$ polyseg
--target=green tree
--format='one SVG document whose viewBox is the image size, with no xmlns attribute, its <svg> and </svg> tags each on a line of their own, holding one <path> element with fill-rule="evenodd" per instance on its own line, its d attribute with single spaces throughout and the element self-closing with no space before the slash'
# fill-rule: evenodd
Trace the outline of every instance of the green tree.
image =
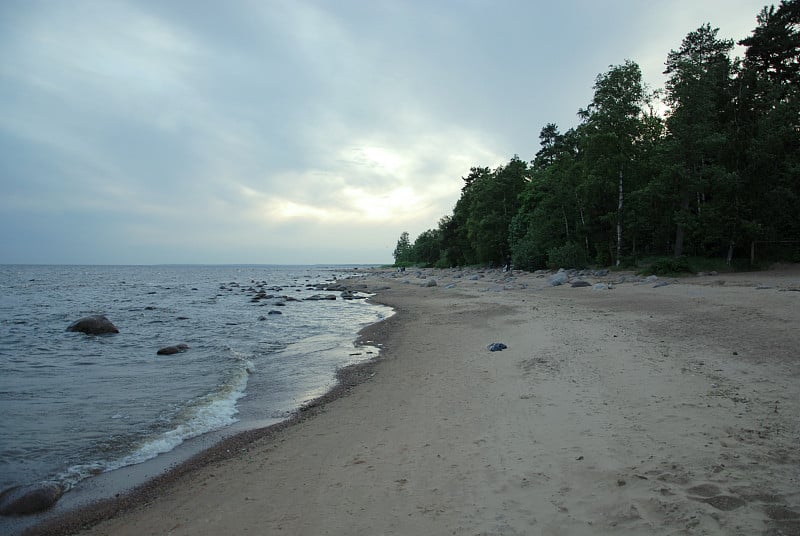
<svg viewBox="0 0 800 536">
<path fill-rule="evenodd" d="M 429 229 L 420 234 L 416 239 L 413 245 L 412 254 L 412 259 L 416 262 L 430 266 L 437 264 L 442 255 L 442 232 L 438 229 Z"/>
<path fill-rule="evenodd" d="M 741 40 L 739 44 L 747 47 L 746 54 L 747 66 L 777 86 L 795 88 L 800 79 L 800 0 L 782 0 L 777 10 L 774 6 L 764 7 L 757 17 L 758 26 L 754 29 L 751 36 Z"/>
<path fill-rule="evenodd" d="M 706 24 L 684 37 L 680 49 L 671 51 L 668 55 L 665 72 L 668 76 L 666 87 L 667 102 L 671 108 L 667 121 L 668 134 L 667 147 L 673 165 L 666 167 L 667 179 L 673 183 L 673 194 L 677 199 L 674 250 L 675 257 L 683 256 L 687 234 L 701 230 L 700 218 L 711 184 L 720 180 L 727 172 L 721 161 L 721 153 L 727 142 L 726 112 L 729 108 L 732 65 L 729 54 L 734 42 L 717 38 L 718 29 L 712 29 L 710 24 Z M 694 234 L 695 246 L 700 239 Z"/>
<path fill-rule="evenodd" d="M 452 218 L 446 222 L 443 231 L 443 247 L 446 251 L 447 259 L 450 264 L 462 265 L 479 263 L 474 243 L 470 238 L 468 224 L 482 188 L 476 186 L 491 178 L 493 172 L 487 167 L 476 167 L 471 168 L 467 177 L 461 177 L 464 184 L 461 191 L 461 195 L 454 208 Z"/>
<path fill-rule="evenodd" d="M 549 253 L 566 243 L 581 243 L 582 248 L 586 243 L 586 219 L 584 204 L 578 185 L 583 175 L 579 154 L 579 132 L 572 129 L 563 134 L 559 133 L 557 126 L 551 123 L 545 126 L 540 133 L 541 149 L 534 158 L 531 171 L 531 179 L 525 186 L 518 199 L 519 207 L 509 226 L 509 241 L 514 265 L 519 268 L 531 270 L 546 267 L 550 262 Z"/>
<path fill-rule="evenodd" d="M 619 265 L 622 251 L 626 181 L 630 184 L 640 152 L 640 145 L 645 129 L 645 108 L 651 98 L 643 82 L 640 68 L 635 62 L 628 60 L 622 65 L 612 66 L 608 72 L 598 75 L 594 85 L 594 97 L 588 107 L 579 113 L 585 122 L 584 141 L 590 168 L 589 179 L 597 182 L 595 189 L 604 205 L 601 209 L 602 221 L 613 222 L 614 232 L 611 242 L 615 242 L 615 264 Z"/>
<path fill-rule="evenodd" d="M 518 197 L 529 179 L 528 164 L 515 155 L 507 165 L 499 167 L 490 173 L 484 174 L 468 186 L 462 198 L 465 202 L 461 209 L 466 211 L 466 225 L 467 238 L 474 253 L 476 262 L 502 265 L 510 252 L 508 240 L 509 226 L 519 207 Z"/>
<path fill-rule="evenodd" d="M 737 174 L 740 195 L 736 202 L 741 241 L 800 239 L 800 133 L 800 32 L 800 0 L 782 1 L 777 9 L 773 6 L 763 9 L 757 16 L 758 25 L 749 36 L 739 42 L 746 47 L 743 65 L 737 76 L 734 96 L 736 105 L 734 137 L 735 143 L 730 157 Z"/>
<path fill-rule="evenodd" d="M 440 234 L 440 242 L 441 252 L 439 261 L 437 261 L 441 267 L 449 267 L 465 265 L 465 256 L 464 251 L 468 246 L 465 245 L 466 239 L 461 237 L 463 234 L 456 221 L 454 216 L 445 215 L 439 220 L 438 227 Z"/>
<path fill-rule="evenodd" d="M 393 256 L 395 260 L 395 264 L 407 263 L 412 261 L 413 249 L 410 240 L 408 232 L 402 232 L 393 253 Z"/>
</svg>

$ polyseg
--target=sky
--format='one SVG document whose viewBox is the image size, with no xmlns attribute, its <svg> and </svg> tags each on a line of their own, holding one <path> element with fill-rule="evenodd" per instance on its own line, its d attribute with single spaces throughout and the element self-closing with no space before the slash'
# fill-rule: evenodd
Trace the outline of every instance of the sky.
<svg viewBox="0 0 800 536">
<path fill-rule="evenodd" d="M 389 264 L 400 233 L 408 231 L 412 239 L 451 212 L 471 166 L 502 166 L 515 154 L 529 161 L 539 149 L 539 132 L 549 122 L 564 130 L 578 125 L 577 111 L 590 103 L 596 76 L 629 59 L 638 63 L 650 88 L 662 88 L 665 57 L 690 32 L 709 21 L 723 39 L 748 37 L 765 2 L 748 0 L 313 0 L 135 0 L 0 0 L 0 264 Z"/>
</svg>

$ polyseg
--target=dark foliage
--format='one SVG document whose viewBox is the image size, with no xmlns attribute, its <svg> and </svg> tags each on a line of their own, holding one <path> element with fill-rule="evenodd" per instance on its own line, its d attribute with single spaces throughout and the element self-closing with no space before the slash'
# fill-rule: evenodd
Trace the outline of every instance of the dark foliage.
<svg viewBox="0 0 800 536">
<path fill-rule="evenodd" d="M 800 0 L 784 0 L 776 7 L 766 7 L 757 15 L 757 27 L 738 43 L 745 47 L 744 59 L 730 57 L 734 41 L 718 38 L 718 30 L 706 23 L 687 35 L 665 58 L 666 89 L 651 92 L 643 83 L 639 66 L 628 60 L 597 76 L 592 101 L 578 113 L 582 123 L 563 133 L 550 122 L 540 132 L 541 147 L 529 164 L 516 156 L 498 169 L 475 166 L 463 180 L 461 195 L 451 214 L 441 219 L 438 228 L 423 232 L 412 245 L 406 232 L 395 249 L 395 260 L 442 267 L 477 263 L 502 266 L 510 255 L 516 268 L 575 267 L 590 265 L 634 266 L 638 257 L 673 256 L 675 261 L 661 260 L 649 268 L 658 274 L 690 271 L 684 255 L 722 258 L 735 266 L 737 259 L 749 259 L 751 243 L 800 242 Z M 790 261 L 800 255 L 797 247 L 789 246 L 778 257 Z"/>
</svg>

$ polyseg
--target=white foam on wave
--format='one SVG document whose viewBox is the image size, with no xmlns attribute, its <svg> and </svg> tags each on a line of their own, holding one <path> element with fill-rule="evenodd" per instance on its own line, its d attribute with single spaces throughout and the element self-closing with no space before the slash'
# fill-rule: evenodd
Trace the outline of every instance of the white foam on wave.
<svg viewBox="0 0 800 536">
<path fill-rule="evenodd" d="M 237 401 L 244 396 L 248 381 L 248 377 L 254 370 L 254 365 L 250 360 L 237 358 L 240 364 L 230 381 L 221 389 L 202 398 L 184 414 L 184 420 L 173 428 L 143 442 L 131 453 L 115 460 L 105 461 L 96 461 L 72 466 L 58 476 L 57 480 L 69 487 L 90 476 L 141 463 L 154 458 L 159 455 L 171 451 L 188 439 L 231 425 L 238 421 L 237 416 L 238 412 Z"/>
</svg>

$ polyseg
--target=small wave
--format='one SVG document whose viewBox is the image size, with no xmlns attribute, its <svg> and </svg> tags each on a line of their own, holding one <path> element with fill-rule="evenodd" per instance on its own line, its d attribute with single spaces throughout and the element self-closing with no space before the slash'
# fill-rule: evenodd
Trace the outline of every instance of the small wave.
<svg viewBox="0 0 800 536">
<path fill-rule="evenodd" d="M 185 441 L 203 434 L 226 427 L 237 422 L 237 401 L 244 395 L 249 376 L 255 368 L 249 360 L 239 359 L 240 365 L 228 383 L 219 390 L 200 399 L 197 404 L 187 410 L 184 414 L 184 420 L 169 430 L 146 440 L 137 446 L 133 452 L 118 459 L 107 461 L 94 461 L 72 466 L 58 476 L 57 480 L 69 489 L 82 480 L 91 476 L 147 461 L 163 453 L 170 452 Z M 121 415 L 114 415 L 112 419 L 125 417 Z"/>
</svg>

